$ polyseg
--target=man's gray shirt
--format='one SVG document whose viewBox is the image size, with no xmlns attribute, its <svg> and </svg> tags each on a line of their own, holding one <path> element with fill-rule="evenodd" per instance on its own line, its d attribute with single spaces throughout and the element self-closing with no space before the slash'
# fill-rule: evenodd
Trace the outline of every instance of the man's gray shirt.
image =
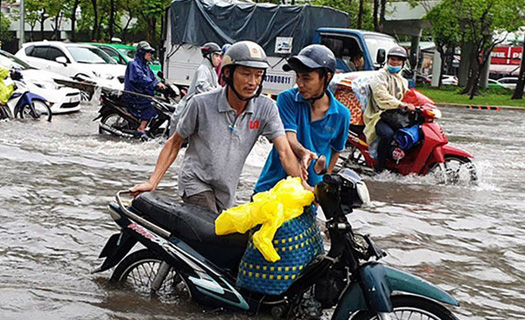
<svg viewBox="0 0 525 320">
<path fill-rule="evenodd" d="M 176 130 L 183 138 L 189 138 L 189 142 L 179 174 L 179 194 L 189 196 L 205 191 L 214 191 L 218 203 L 223 207 L 228 208 L 234 206 L 236 189 L 246 159 L 260 135 L 265 135 L 269 140 L 286 135 L 274 101 L 264 96 L 257 97 L 249 101 L 244 111 L 238 117 L 235 110 L 231 108 L 226 98 L 227 88 L 221 88 L 198 95 L 189 101 L 188 108 L 182 116 Z"/>
</svg>

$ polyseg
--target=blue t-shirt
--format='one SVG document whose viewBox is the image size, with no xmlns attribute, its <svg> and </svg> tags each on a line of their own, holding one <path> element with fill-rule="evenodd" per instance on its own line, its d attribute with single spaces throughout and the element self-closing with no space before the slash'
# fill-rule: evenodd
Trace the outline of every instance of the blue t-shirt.
<svg viewBox="0 0 525 320">
<path fill-rule="evenodd" d="M 336 99 L 329 90 L 330 106 L 323 118 L 312 122 L 311 119 L 311 107 L 309 103 L 302 98 L 297 88 L 284 91 L 277 97 L 277 104 L 282 122 L 286 131 L 296 133 L 298 142 L 302 144 L 305 148 L 315 153 L 319 156 L 324 155 L 329 163 L 333 148 L 337 152 L 343 151 L 348 137 L 348 132 L 350 121 L 350 111 Z M 278 182 L 288 176 L 280 161 L 278 151 L 273 147 L 255 187 L 255 192 L 262 192 L 270 189 Z M 310 166 L 308 184 L 314 186 L 322 180 L 322 176 L 317 175 L 313 170 L 313 166 Z"/>
</svg>

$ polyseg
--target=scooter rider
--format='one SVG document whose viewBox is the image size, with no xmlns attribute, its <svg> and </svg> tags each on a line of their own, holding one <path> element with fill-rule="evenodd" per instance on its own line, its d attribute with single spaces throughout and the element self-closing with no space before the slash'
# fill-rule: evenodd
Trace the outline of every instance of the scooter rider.
<svg viewBox="0 0 525 320">
<path fill-rule="evenodd" d="M 144 191 L 154 191 L 167 170 L 175 160 L 183 142 L 188 137 L 189 143 L 180 169 L 179 182 L 179 192 L 184 202 L 191 203 L 208 208 L 218 213 L 234 205 L 236 189 L 245 160 L 259 137 L 263 135 L 273 142 L 285 169 L 289 174 L 296 177 L 301 175 L 300 166 L 286 138 L 276 105 L 271 99 L 260 95 L 265 72 L 268 65 L 266 54 L 258 44 L 250 41 L 235 42 L 223 58 L 222 72 L 227 84 L 226 87 L 197 95 L 189 101 L 187 110 L 183 114 L 174 134 L 167 142 L 160 153 L 156 167 L 148 182 L 135 186 L 131 189 L 133 197 Z"/>
<path fill-rule="evenodd" d="M 153 96 L 156 88 L 162 90 L 166 87 L 155 76 L 149 65 L 155 50 L 147 41 L 140 41 L 137 46 L 137 52 L 134 59 L 128 64 L 125 73 L 124 90 L 145 95 Z M 141 121 L 140 125 L 137 129 L 137 135 L 141 138 L 147 138 L 145 131 L 148 121 L 156 116 L 156 112 L 152 105 L 151 99 L 127 93 L 123 97 L 128 102 L 130 112 Z"/>
<path fill-rule="evenodd" d="M 368 144 L 371 145 L 375 139 L 379 139 L 377 154 L 378 165 L 375 169 L 377 173 L 384 170 L 386 166 L 386 160 L 391 149 L 391 145 L 395 132 L 387 123 L 380 118 L 382 112 L 386 110 L 400 108 L 406 108 L 410 110 L 416 110 L 413 105 L 402 102 L 403 97 L 408 90 L 408 81 L 402 77 L 401 73 L 404 64 L 407 58 L 407 53 L 405 49 L 399 46 L 395 46 L 388 51 L 387 58 L 387 64 L 383 69 L 379 70 L 377 76 L 370 84 L 372 92 L 372 97 L 370 105 L 365 111 L 363 117 L 365 125 L 364 133 Z"/>
<path fill-rule="evenodd" d="M 188 102 L 194 95 L 201 93 L 210 91 L 218 87 L 219 83 L 217 73 L 215 69 L 220 65 L 221 61 L 222 50 L 220 46 L 213 42 L 208 42 L 201 47 L 201 53 L 204 58 L 200 66 L 196 70 L 187 93 L 179 103 L 175 112 L 172 117 L 170 135 L 174 133 L 178 122 L 182 114 L 185 110 L 187 108 Z"/>
<path fill-rule="evenodd" d="M 296 75 L 297 88 L 287 90 L 279 94 L 277 101 L 280 116 L 283 122 L 287 138 L 297 158 L 301 160 L 303 175 L 308 177 L 308 184 L 313 187 L 322 180 L 322 176 L 315 173 L 313 167 L 309 168 L 310 162 L 324 154 L 328 163 L 328 173 L 333 170 L 340 152 L 344 150 L 350 122 L 350 111 L 338 101 L 328 89 L 328 85 L 334 74 L 337 60 L 331 50 L 323 45 L 315 44 L 303 48 L 298 55 L 289 59 L 287 64 L 283 66 L 283 71 L 294 71 Z M 279 181 L 287 176 L 279 160 L 279 156 L 274 146 L 267 160 L 255 188 L 255 192 L 262 192 L 270 189 Z"/>
</svg>

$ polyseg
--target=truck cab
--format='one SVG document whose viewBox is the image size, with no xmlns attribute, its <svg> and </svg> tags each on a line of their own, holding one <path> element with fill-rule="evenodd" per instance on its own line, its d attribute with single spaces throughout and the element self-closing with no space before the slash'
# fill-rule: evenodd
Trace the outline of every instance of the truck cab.
<svg viewBox="0 0 525 320">
<path fill-rule="evenodd" d="M 350 71 L 348 63 L 351 57 L 360 52 L 363 56 L 364 60 L 364 64 L 363 71 L 377 70 L 384 64 L 386 57 L 386 53 L 391 48 L 397 45 L 396 39 L 388 35 L 380 33 L 353 29 L 335 28 L 319 28 L 316 31 L 312 42 L 325 45 L 333 51 L 337 61 L 337 72 L 345 73 Z"/>
</svg>

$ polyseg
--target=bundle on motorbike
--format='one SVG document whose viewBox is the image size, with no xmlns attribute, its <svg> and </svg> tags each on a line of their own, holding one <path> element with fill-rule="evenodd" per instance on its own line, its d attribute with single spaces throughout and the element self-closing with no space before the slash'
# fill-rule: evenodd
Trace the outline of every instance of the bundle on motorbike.
<svg viewBox="0 0 525 320">
<path fill-rule="evenodd" d="M 99 129 L 99 133 L 112 135 L 129 138 L 137 138 L 136 133 L 141 121 L 129 111 L 128 104 L 123 97 L 123 93 L 138 95 L 151 99 L 152 103 L 157 115 L 149 121 L 146 131 L 150 138 L 165 137 L 168 139 L 171 115 L 175 110 L 175 106 L 167 102 L 162 101 L 158 98 L 132 92 L 102 88 L 100 98 L 101 102 L 101 106 L 99 110 L 99 114 L 93 121 L 100 119 Z"/>
<path fill-rule="evenodd" d="M 4 80 L 8 85 L 11 84 L 14 86 L 15 90 L 9 98 L 6 104 L 0 106 L 0 119 L 11 119 L 15 118 L 43 120 L 51 121 L 52 117 L 52 113 L 49 105 L 46 99 L 43 97 L 34 93 L 30 92 L 24 81 L 20 72 L 13 70 L 11 73 L 11 78 Z"/>
<path fill-rule="evenodd" d="M 420 175 L 432 175 L 439 183 L 452 184 L 475 184 L 478 178 L 476 168 L 472 162 L 473 156 L 468 152 L 450 145 L 443 129 L 437 121 L 441 116 L 441 111 L 434 105 L 432 101 L 413 89 L 405 95 L 415 97 L 411 102 L 418 106 L 415 111 L 403 118 L 403 113 L 400 109 L 393 112 L 383 112 L 380 119 L 385 120 L 397 121 L 398 125 L 391 125 L 392 128 L 397 129 L 395 137 L 390 150 L 390 154 L 385 167 L 390 171 L 405 175 L 413 174 Z M 354 125 L 350 126 L 349 136 L 345 150 L 341 155 L 337 165 L 338 169 L 349 168 L 365 174 L 373 174 L 377 164 L 375 153 L 378 145 L 369 145 L 363 132 L 364 126 L 361 121 L 356 121 Z M 359 108 L 351 113 L 353 117 L 362 117 L 361 104 L 357 103 L 347 104 L 350 108 Z M 424 103 L 415 104 L 419 101 L 424 99 Z"/>
<path fill-rule="evenodd" d="M 127 288 L 141 293 L 183 297 L 190 298 L 204 305 L 251 313 L 270 312 L 274 318 L 292 318 L 315 319 L 320 318 L 322 310 L 335 307 L 331 319 L 457 319 L 444 305 L 459 305 L 454 298 L 439 288 L 417 277 L 389 267 L 377 261 L 386 255 L 372 240 L 370 236 L 354 233 L 348 215 L 356 208 L 369 201 L 368 189 L 357 173 L 345 168 L 338 173 L 325 175 L 322 182 L 315 187 L 315 195 L 327 218 L 326 227 L 329 234 L 330 248 L 327 253 L 319 256 L 307 265 L 287 290 L 280 295 L 266 295 L 249 291 L 235 286 L 240 262 L 247 245 L 248 236 L 244 234 L 217 236 L 214 229 L 215 215 L 207 210 L 152 193 L 141 194 L 129 204 L 124 203 L 122 196 L 130 191 L 118 191 L 115 202 L 109 205 L 111 216 L 120 227 L 120 232 L 110 237 L 100 255 L 105 261 L 95 272 L 105 271 L 115 266 L 111 280 L 122 284 Z M 129 254 L 138 242 L 146 248 Z"/>
</svg>

